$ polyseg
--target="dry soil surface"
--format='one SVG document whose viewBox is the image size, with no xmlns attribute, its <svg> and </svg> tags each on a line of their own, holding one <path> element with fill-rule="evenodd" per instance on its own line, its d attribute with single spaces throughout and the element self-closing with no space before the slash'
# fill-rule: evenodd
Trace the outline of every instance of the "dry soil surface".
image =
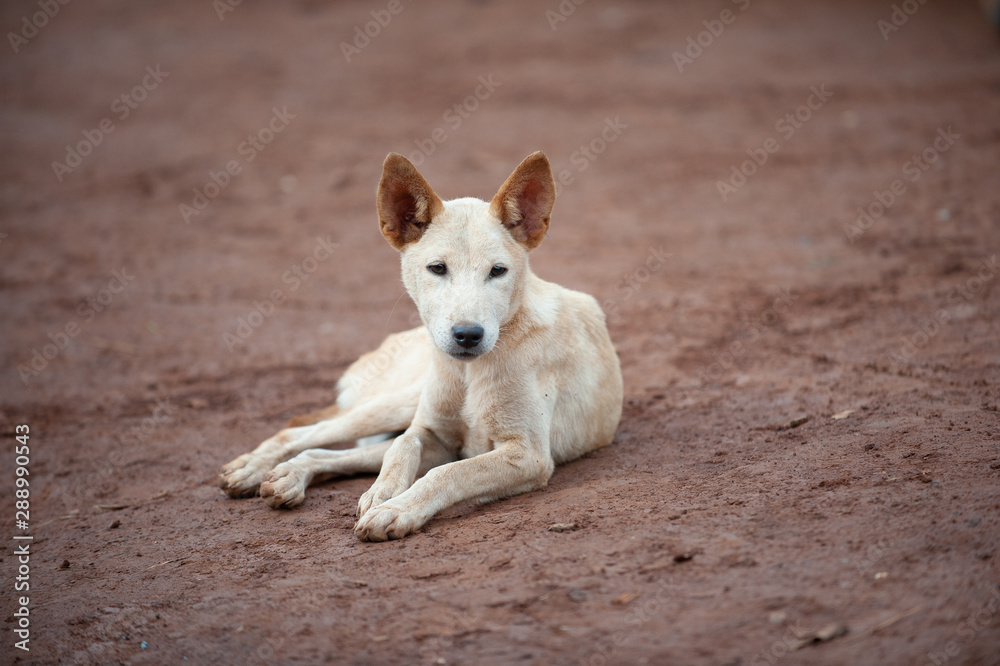
<svg viewBox="0 0 1000 666">
<path fill-rule="evenodd" d="M 3 538 L 3 663 L 698 664 L 994 664 L 1000 662 L 1000 294 L 996 256 L 1000 243 L 1000 49 L 995 29 L 974 2 L 904 2 L 912 16 L 886 2 L 408 2 L 101 2 L 65 4 L 47 19 L 36 1 L 18 0 L 0 8 L 3 44 L 0 261 Z M 547 488 L 486 506 L 457 505 L 404 541 L 362 544 L 352 534 L 356 503 L 372 477 L 331 481 L 313 489 L 300 509 L 275 512 L 258 499 L 230 500 L 215 486 L 218 467 L 277 431 L 290 416 L 330 404 L 339 372 L 388 334 L 419 322 L 399 280 L 397 255 L 378 234 L 373 195 L 386 152 L 409 154 L 441 195 L 490 197 L 521 157 L 545 149 L 562 183 L 549 237 L 531 260 L 539 276 L 597 295 L 606 308 L 625 376 L 625 412 L 613 445 L 557 469 Z M 15 525 L 16 426 L 30 426 L 30 528 Z M 19 596 L 30 596 L 30 653 L 15 648 Z M 30 543 L 29 591 L 15 592 L 22 544 Z"/>
</svg>

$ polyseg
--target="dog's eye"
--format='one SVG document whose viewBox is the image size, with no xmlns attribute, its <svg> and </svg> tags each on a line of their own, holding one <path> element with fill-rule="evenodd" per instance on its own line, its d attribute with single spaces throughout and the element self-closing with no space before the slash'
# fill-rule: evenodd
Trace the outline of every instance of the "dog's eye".
<svg viewBox="0 0 1000 666">
<path fill-rule="evenodd" d="M 429 271 L 436 275 L 442 275 L 446 274 L 447 270 L 446 266 L 442 263 L 438 263 L 436 264 L 432 264 L 427 267 Z"/>
<path fill-rule="evenodd" d="M 490 272 L 490 278 L 498 278 L 502 276 L 507 273 L 508 269 L 506 267 L 498 266 L 494 266 Z"/>
</svg>

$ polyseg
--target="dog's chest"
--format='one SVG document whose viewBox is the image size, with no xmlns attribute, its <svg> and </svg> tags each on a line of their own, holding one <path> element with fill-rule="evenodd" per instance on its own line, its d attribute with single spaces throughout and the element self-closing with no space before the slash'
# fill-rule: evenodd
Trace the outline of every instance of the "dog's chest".
<svg viewBox="0 0 1000 666">
<path fill-rule="evenodd" d="M 437 437 L 452 451 L 460 458 L 469 458 L 492 450 L 493 444 L 482 418 L 475 408 L 475 403 L 467 400 L 462 404 L 452 404 L 449 409 L 438 413 L 433 429 Z"/>
<path fill-rule="evenodd" d="M 443 372 L 439 380 L 446 389 L 438 394 L 439 398 L 433 404 L 431 428 L 444 445 L 459 458 L 469 458 L 492 451 L 495 443 L 497 415 L 505 401 L 494 372 L 483 372 L 489 368 L 478 368 L 478 373 L 468 366 L 457 366 L 465 372 Z"/>
<path fill-rule="evenodd" d="M 453 451 L 461 458 L 470 458 L 492 450 L 492 442 L 486 430 L 474 410 L 464 408 L 445 421 L 449 422 L 442 428 L 436 428 L 436 435 Z"/>
<path fill-rule="evenodd" d="M 459 453 L 460 458 L 470 458 L 488 452 L 493 449 L 493 441 L 481 430 L 471 430 L 462 443 Z"/>
</svg>

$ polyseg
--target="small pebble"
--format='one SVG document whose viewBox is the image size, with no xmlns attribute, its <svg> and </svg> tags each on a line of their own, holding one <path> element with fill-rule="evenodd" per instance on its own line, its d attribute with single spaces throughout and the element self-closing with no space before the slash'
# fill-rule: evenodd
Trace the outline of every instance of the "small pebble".
<svg viewBox="0 0 1000 666">
<path fill-rule="evenodd" d="M 854 110 L 846 110 L 841 113 L 841 122 L 844 127 L 848 129 L 853 129 L 858 127 L 860 122 L 860 114 Z"/>
<path fill-rule="evenodd" d="M 291 194 L 295 191 L 297 184 L 297 178 L 293 175 L 284 175 L 279 180 L 279 189 L 285 194 Z"/>
<path fill-rule="evenodd" d="M 561 524 L 557 523 L 549 526 L 548 531 L 561 532 L 574 531 L 580 528 L 576 523 L 565 523 Z"/>
</svg>

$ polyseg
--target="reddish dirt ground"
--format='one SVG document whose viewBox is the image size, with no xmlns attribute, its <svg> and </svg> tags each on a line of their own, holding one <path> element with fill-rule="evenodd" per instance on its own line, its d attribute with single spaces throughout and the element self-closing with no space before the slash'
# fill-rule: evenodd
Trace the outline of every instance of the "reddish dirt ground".
<svg viewBox="0 0 1000 666">
<path fill-rule="evenodd" d="M 3 663 L 814 664 L 994 664 L 1000 662 L 1000 295 L 995 258 L 1000 245 L 1000 44 L 975 3 L 927 3 L 904 17 L 887 2 L 568 2 L 239 3 L 218 16 L 222 3 L 70 3 L 34 34 L 21 20 L 40 11 L 35 1 L 18 1 L 0 8 L 0 27 L 33 35 L 3 49 L 0 276 L 3 315 L 0 420 L 5 439 L 0 490 L 7 534 L 2 556 Z M 410 154 L 442 197 L 490 196 L 519 160 L 542 148 L 563 180 L 549 238 L 531 259 L 540 276 L 594 294 L 605 304 L 625 375 L 625 413 L 614 445 L 558 469 L 546 489 L 485 506 L 457 506 L 402 542 L 361 543 L 352 535 L 354 509 L 371 476 L 324 483 L 296 510 L 274 512 L 257 499 L 229 500 L 216 487 L 217 468 L 278 430 L 289 416 L 327 405 L 339 372 L 388 333 L 413 326 L 416 315 L 399 282 L 397 256 L 377 232 L 373 195 L 386 152 Z M 17 651 L 14 436 L 17 424 L 30 425 L 30 652 Z M 576 531 L 550 532 L 554 523 L 577 523 Z M 316 239 L 338 244 L 331 257 Z"/>
</svg>

